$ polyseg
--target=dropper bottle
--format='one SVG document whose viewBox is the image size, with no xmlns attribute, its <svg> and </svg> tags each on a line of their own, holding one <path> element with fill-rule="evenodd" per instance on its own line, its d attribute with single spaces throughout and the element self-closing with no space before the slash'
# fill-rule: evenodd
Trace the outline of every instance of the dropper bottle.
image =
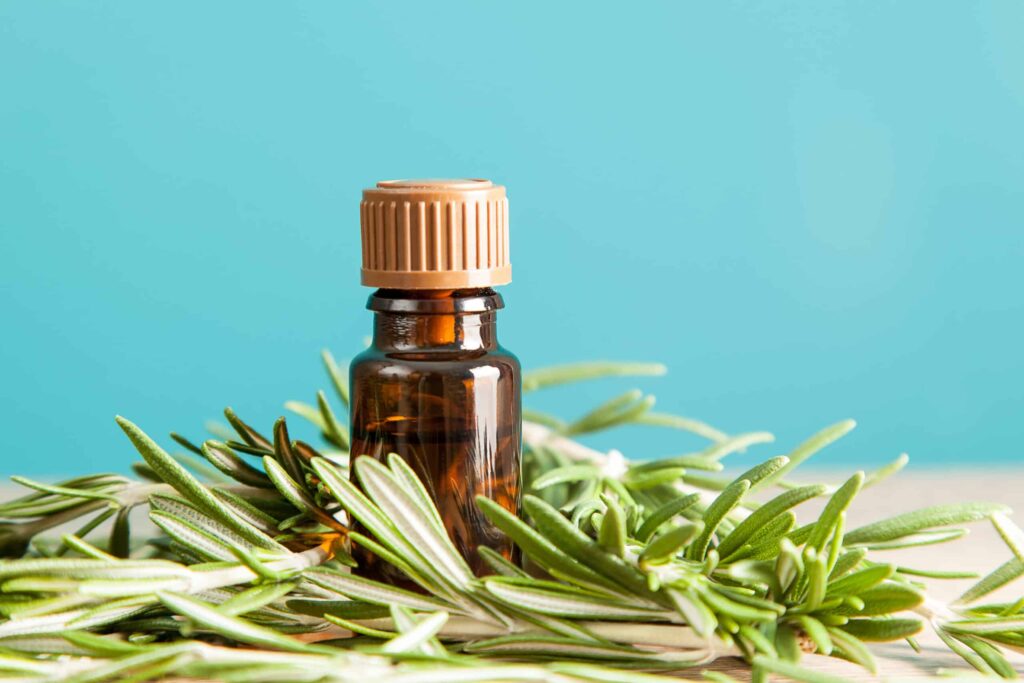
<svg viewBox="0 0 1024 683">
<path fill-rule="evenodd" d="M 476 550 L 484 545 L 514 560 L 512 542 L 487 521 L 474 502 L 480 494 L 518 514 L 521 494 L 521 385 L 518 359 L 498 344 L 496 318 L 504 301 L 491 287 L 510 283 L 508 204 L 504 187 L 479 179 L 441 180 L 388 180 L 364 191 L 361 206 L 362 252 L 362 284 L 377 288 L 366 305 L 374 314 L 373 341 L 350 367 L 352 456 L 368 455 L 383 460 L 390 452 L 401 455 L 421 478 L 459 552 L 479 576 L 486 566 Z M 401 583 L 399 575 L 367 552 L 357 552 L 361 575 Z"/>
</svg>

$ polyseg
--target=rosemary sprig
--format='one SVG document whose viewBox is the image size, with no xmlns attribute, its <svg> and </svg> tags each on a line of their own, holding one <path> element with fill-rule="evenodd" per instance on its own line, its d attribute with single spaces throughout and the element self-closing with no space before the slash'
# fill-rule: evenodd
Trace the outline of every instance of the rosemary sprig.
<svg viewBox="0 0 1024 683">
<path fill-rule="evenodd" d="M 231 430 L 199 445 L 173 434 L 188 455 L 170 455 L 130 421 L 117 419 L 141 456 L 141 482 L 116 475 L 92 475 L 51 485 L 14 478 L 30 492 L 0 506 L 0 554 L 0 589 L 0 672 L 28 680 L 148 680 L 166 676 L 225 680 L 448 681 L 656 681 L 660 673 L 695 667 L 725 655 L 745 658 L 758 676 L 770 673 L 807 681 L 831 679 L 798 665 L 805 651 L 841 657 L 875 670 L 871 642 L 909 639 L 925 626 L 982 674 L 1015 677 L 1004 651 L 1024 649 L 1024 602 L 980 604 L 983 597 L 1024 574 L 1024 536 L 1003 506 L 981 503 L 932 507 L 849 530 L 845 518 L 859 491 L 902 468 L 905 455 L 872 475 L 857 472 L 840 486 L 788 483 L 792 470 L 855 426 L 848 420 L 826 428 L 783 456 L 772 458 L 729 480 L 717 475 L 726 456 L 773 440 L 764 432 L 729 435 L 694 419 L 652 412 L 653 397 L 632 390 L 570 420 L 530 412 L 524 427 L 524 468 L 528 489 L 521 518 L 484 498 L 477 501 L 484 514 L 519 545 L 528 561 L 523 568 L 482 549 L 493 574 L 476 578 L 456 551 L 421 483 L 401 458 L 350 458 L 348 432 L 326 393 L 318 392 L 315 406 L 291 401 L 286 407 L 314 424 L 325 442 L 322 450 L 292 439 L 282 418 L 265 437 L 227 409 Z M 1010 558 L 949 605 L 931 599 L 919 580 L 962 574 L 893 566 L 880 558 L 885 549 L 951 541 L 963 534 L 962 524 L 989 519 L 1008 546 Z M 704 450 L 651 462 L 630 462 L 616 451 L 599 453 L 576 439 L 626 423 L 677 428 L 708 439 Z M 523 377 L 525 390 L 607 376 L 661 374 L 662 365 L 593 363 L 538 370 Z M 352 543 L 364 546 L 404 574 L 418 593 L 350 574 Z M 324 362 L 338 404 L 348 407 L 345 371 L 325 352 Z M 828 496 L 819 518 L 798 527 L 795 511 L 802 503 Z M 155 527 L 131 528 L 130 512 L 144 506 Z M 755 502 L 750 493 L 774 487 L 775 496 Z M 353 520 L 366 531 L 348 532 Z"/>
</svg>

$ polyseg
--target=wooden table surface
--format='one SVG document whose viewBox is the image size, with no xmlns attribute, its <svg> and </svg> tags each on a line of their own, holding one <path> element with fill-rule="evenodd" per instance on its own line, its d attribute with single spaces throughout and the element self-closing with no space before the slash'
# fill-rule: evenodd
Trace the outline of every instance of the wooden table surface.
<svg viewBox="0 0 1024 683">
<path fill-rule="evenodd" d="M 978 501 L 1003 502 L 1019 512 L 1016 521 L 1024 527 L 1024 467 L 1017 469 L 928 470 L 904 472 L 860 494 L 848 512 L 848 529 L 888 516 L 940 503 Z M 876 644 L 871 647 L 878 659 L 880 671 L 877 678 L 857 666 L 836 658 L 813 655 L 805 656 L 801 666 L 852 680 L 918 680 L 935 676 L 939 670 L 954 670 L 970 673 L 974 671 L 946 648 L 927 628 L 918 638 L 922 648 L 922 654 L 915 653 L 906 643 Z M 1009 558 L 1009 551 L 989 523 L 972 524 L 968 536 L 948 544 L 879 553 L 885 559 L 920 568 L 969 570 L 985 574 Z M 953 600 L 973 581 L 965 580 L 941 581 L 929 580 L 929 595 L 944 600 Z M 704 668 L 729 674 L 741 680 L 750 680 L 749 669 L 741 660 L 726 657 Z M 1024 578 L 994 594 L 995 599 L 1016 599 L 1024 595 Z M 846 477 L 842 472 L 813 471 L 804 479 L 839 483 Z M 808 520 L 823 503 L 813 500 L 797 510 Z M 1024 677 L 1024 655 L 1009 653 L 1008 658 Z M 5 499 L 11 495 L 12 487 L 0 485 L 0 495 Z M 683 678 L 699 678 L 699 668 Z"/>
</svg>

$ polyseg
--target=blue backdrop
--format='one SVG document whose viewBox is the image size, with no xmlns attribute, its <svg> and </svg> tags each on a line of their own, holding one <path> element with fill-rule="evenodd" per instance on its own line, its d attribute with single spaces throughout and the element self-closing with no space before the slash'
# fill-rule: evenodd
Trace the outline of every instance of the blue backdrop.
<svg viewBox="0 0 1024 683">
<path fill-rule="evenodd" d="M 728 431 L 769 428 L 780 440 L 758 453 L 772 456 L 825 424 L 855 416 L 861 428 L 820 461 L 827 464 L 879 463 L 907 449 L 918 464 L 1019 463 L 1024 455 L 1024 194 L 1024 5 L 1019 2 L 583 3 L 79 2 L 8 1 L 0 4 L 0 292 L 3 473 L 46 474 L 123 468 L 133 452 L 111 418 L 120 412 L 159 437 L 174 428 L 198 437 L 203 421 L 229 404 L 256 423 L 269 424 L 287 398 L 310 399 L 323 381 L 316 352 L 327 345 L 341 358 L 357 352 L 370 323 L 358 277 L 358 193 L 375 179 L 424 176 L 486 176 L 509 187 L 514 275 L 501 322 L 503 340 L 529 366 L 598 358 L 664 361 L 670 374 L 639 383 L 658 395 L 660 408 L 703 418 Z M 698 443 L 662 430 L 625 429 L 597 441 L 638 458 L 684 452 Z M 610 381 L 538 396 L 539 407 L 570 413 L 638 382 Z"/>
</svg>

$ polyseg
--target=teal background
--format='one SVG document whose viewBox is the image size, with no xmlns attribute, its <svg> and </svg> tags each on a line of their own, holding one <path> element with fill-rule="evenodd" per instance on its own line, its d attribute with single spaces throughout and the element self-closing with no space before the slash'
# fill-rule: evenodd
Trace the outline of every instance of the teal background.
<svg viewBox="0 0 1024 683">
<path fill-rule="evenodd" d="M 383 177 L 488 176 L 510 188 L 515 283 L 507 288 L 501 335 L 527 366 L 600 358 L 665 361 L 670 375 L 638 382 L 659 396 L 659 408 L 702 418 L 728 431 L 770 429 L 780 441 L 757 452 L 770 456 L 830 422 L 856 416 L 861 428 L 819 461 L 836 466 L 879 463 L 907 450 L 918 465 L 1020 463 L 1024 454 L 1024 274 L 1024 4 L 1018 2 L 579 3 L 87 2 L 0 2 L 0 364 L 3 473 L 48 474 L 124 468 L 133 451 L 111 419 L 120 412 L 159 437 L 173 428 L 198 437 L 204 420 L 228 404 L 256 423 L 269 425 L 287 398 L 310 399 L 323 381 L 316 352 L 327 345 L 341 358 L 357 353 L 371 322 L 358 281 L 358 204 L 360 189 Z M 669 431 L 630 428 L 597 440 L 638 458 L 685 452 L 699 442 Z M 624 379 L 548 393 L 531 404 L 567 414 L 638 383 Z"/>
</svg>

